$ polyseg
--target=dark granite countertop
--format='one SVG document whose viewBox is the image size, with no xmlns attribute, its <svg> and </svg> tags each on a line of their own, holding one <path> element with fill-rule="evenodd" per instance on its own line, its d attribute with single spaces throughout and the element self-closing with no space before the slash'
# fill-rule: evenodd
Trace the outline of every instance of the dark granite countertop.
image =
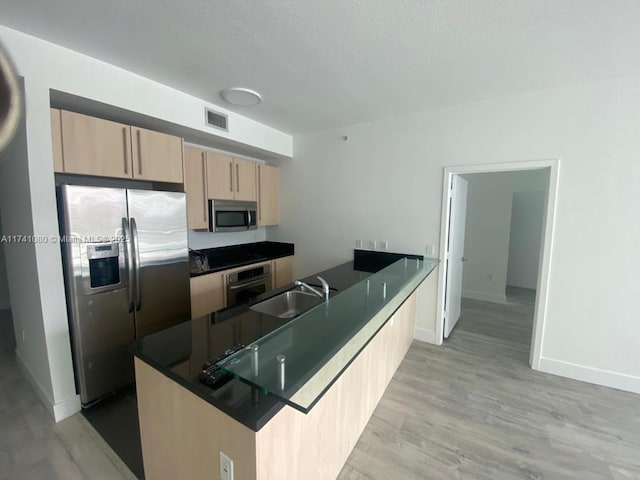
<svg viewBox="0 0 640 480">
<path fill-rule="evenodd" d="M 131 349 L 137 357 L 222 411 L 254 431 L 258 431 L 285 405 L 274 397 L 235 379 L 215 390 L 201 383 L 197 378 L 205 362 L 222 354 L 225 350 L 238 343 L 249 344 L 287 323 L 293 319 L 281 319 L 249 310 L 249 303 L 221 310 L 175 326 L 137 340 Z M 370 256 L 358 254 L 357 250 L 353 260 L 304 279 L 310 284 L 318 286 L 317 274 L 327 280 L 331 288 L 338 291 L 336 295 L 352 286 L 401 257 L 389 254 Z M 293 283 L 264 294 L 251 302 L 253 304 L 292 288 Z"/>
<path fill-rule="evenodd" d="M 191 277 L 197 276 L 269 260 L 294 255 L 294 245 L 290 243 L 264 241 L 260 242 L 207 249 L 193 250 L 190 252 L 191 262 Z M 203 269 L 198 263 L 194 261 L 199 255 L 206 257 L 207 268 Z"/>
</svg>

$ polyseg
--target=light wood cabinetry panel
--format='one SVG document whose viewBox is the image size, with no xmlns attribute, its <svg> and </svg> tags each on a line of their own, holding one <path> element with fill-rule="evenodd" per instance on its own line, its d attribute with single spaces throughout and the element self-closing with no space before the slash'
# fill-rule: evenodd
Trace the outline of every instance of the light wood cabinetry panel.
<svg viewBox="0 0 640 480">
<path fill-rule="evenodd" d="M 412 342 L 415 319 L 415 295 L 414 293 L 382 328 L 307 415 L 287 405 L 256 434 L 256 460 L 259 480 L 316 480 L 333 479 L 337 477 L 367 424 L 394 373 L 404 357 Z"/>
<path fill-rule="evenodd" d="M 234 460 L 235 479 L 250 480 L 324 480 L 336 478 L 353 449 L 395 372 L 413 341 L 416 311 L 416 296 L 415 291 L 385 324 L 329 389 L 307 415 L 289 406 L 285 406 L 257 432 L 253 432 L 137 358 L 135 360 L 137 391 L 145 475 L 149 480 L 171 478 L 210 479 L 213 472 L 219 472 L 219 450 Z"/>
<path fill-rule="evenodd" d="M 131 178 L 132 174 L 131 149 L 131 126 L 66 111 L 62 111 L 61 116 L 63 161 L 65 173 L 69 173 L 122 178 Z"/>
<path fill-rule="evenodd" d="M 273 260 L 272 272 L 273 282 L 273 288 L 279 288 L 289 283 L 293 282 L 293 256 L 286 257 L 280 258 Z"/>
<path fill-rule="evenodd" d="M 256 186 L 256 162 L 235 158 L 225 154 L 214 152 L 207 152 L 207 194 L 209 199 L 229 200 L 257 201 Z"/>
<path fill-rule="evenodd" d="M 191 298 L 191 317 L 196 318 L 225 307 L 224 280 L 224 272 L 217 272 L 190 278 Z"/>
<path fill-rule="evenodd" d="M 133 178 L 143 180 L 177 183 L 183 183 L 183 169 L 182 138 L 137 127 L 132 127 L 132 136 L 133 146 L 132 150 L 133 166 Z"/>
<path fill-rule="evenodd" d="M 256 186 L 256 162 L 242 159 L 234 158 L 234 172 L 235 178 L 234 180 L 236 189 L 235 196 L 235 200 L 250 201 L 257 201 Z"/>
<path fill-rule="evenodd" d="M 149 480 L 175 479 L 206 480 L 220 477 L 219 452 L 221 451 L 234 460 L 234 479 L 239 480 L 256 479 L 255 448 L 255 433 L 140 360 L 136 358 L 135 365 L 140 428 L 145 478 Z"/>
<path fill-rule="evenodd" d="M 64 172 L 63 154 L 62 145 L 61 110 L 52 108 L 50 111 L 51 124 L 52 144 L 52 149 L 54 168 L 54 172 Z"/>
<path fill-rule="evenodd" d="M 277 225 L 279 222 L 279 169 L 273 166 L 258 164 L 257 167 L 258 191 L 258 225 Z"/>
<path fill-rule="evenodd" d="M 207 170 L 206 160 L 207 152 L 192 147 L 184 146 L 184 187 L 186 195 L 187 213 L 187 224 L 189 229 L 198 230 L 202 229 L 207 230 L 209 226 L 209 219 L 207 189 L 207 178 L 206 174 Z"/>
<path fill-rule="evenodd" d="M 233 200 L 235 194 L 233 157 L 215 152 L 207 152 L 207 194 L 209 199 L 229 200 Z"/>
</svg>

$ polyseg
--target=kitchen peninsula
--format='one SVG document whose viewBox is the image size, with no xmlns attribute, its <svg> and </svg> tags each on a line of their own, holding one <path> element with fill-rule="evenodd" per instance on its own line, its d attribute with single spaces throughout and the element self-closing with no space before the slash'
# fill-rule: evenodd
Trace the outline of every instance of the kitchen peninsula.
<svg viewBox="0 0 640 480">
<path fill-rule="evenodd" d="M 413 340 L 415 320 L 421 313 L 415 298 L 421 295 L 434 297 L 436 259 L 400 258 L 387 265 L 368 262 L 368 270 L 360 265 L 355 261 L 320 273 L 337 292 L 327 301 L 290 321 L 257 312 L 247 305 L 212 313 L 139 340 L 134 347 L 139 416 L 146 479 L 181 478 L 220 478 L 222 453 L 233 462 L 233 479 L 238 480 L 331 479 L 338 475 Z M 212 389 L 197 380 L 203 364 L 219 355 L 229 342 L 240 339 L 247 346 L 218 364 L 234 378 L 220 388 Z M 271 292 L 252 303 L 258 303 L 293 288 L 292 284 Z"/>
</svg>

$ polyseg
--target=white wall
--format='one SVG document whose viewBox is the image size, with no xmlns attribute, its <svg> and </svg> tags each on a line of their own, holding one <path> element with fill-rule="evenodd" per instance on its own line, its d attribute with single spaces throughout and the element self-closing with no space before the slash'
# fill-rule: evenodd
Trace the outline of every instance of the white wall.
<svg viewBox="0 0 640 480">
<path fill-rule="evenodd" d="M 633 302 L 640 285 L 637 273 L 640 269 L 640 225 L 633 213 L 640 211 L 640 134 L 640 77 L 536 92 L 439 109 L 295 137 L 294 162 L 281 162 L 282 224 L 267 237 L 296 242 L 296 276 L 300 276 L 349 259 L 355 238 L 373 238 L 389 240 L 391 250 L 423 253 L 426 243 L 439 243 L 443 167 L 504 162 L 533 159 L 560 158 L 556 219 L 550 270 L 550 292 L 546 308 L 547 320 L 542 336 L 543 370 L 640 392 L 640 313 Z"/>
<path fill-rule="evenodd" d="M 41 306 L 37 267 L 36 248 L 35 243 L 13 242 L 4 244 L 7 273 L 11 281 L 10 294 L 16 344 L 16 353 L 19 364 L 27 371 L 27 377 L 43 400 L 51 409 L 54 402 L 51 372 L 47 354 L 47 341 Z M 23 123 L 18 130 L 14 139 L 0 154 L 0 205 L 2 205 L 2 230 L 5 235 L 21 234 L 26 235 L 34 235 L 31 211 L 31 195 L 29 183 L 26 130 Z"/>
<path fill-rule="evenodd" d="M 4 245 L 0 243 L 0 310 L 6 309 L 10 309 L 10 304 L 9 289 L 8 282 L 6 274 L 6 266 L 4 249 Z M 0 239 L 3 235 L 1 214 L 0 217 Z"/>
<path fill-rule="evenodd" d="M 545 193 L 548 183 L 548 169 L 529 171 L 469 174 L 462 175 L 469 183 L 465 243 L 465 256 L 469 260 L 464 264 L 463 285 L 463 297 L 498 303 L 506 303 L 506 285 L 525 286 L 521 283 L 531 280 L 535 289 L 537 277 Z M 523 198 L 521 194 L 534 191 L 542 201 L 542 205 L 517 202 L 518 211 L 513 212 L 514 197 Z M 512 278 L 518 279 L 516 284 L 508 283 L 509 268 L 512 270 Z M 533 214 L 537 214 L 536 218 L 528 218 Z M 529 200 L 530 194 L 523 199 Z M 512 232 L 516 235 L 512 239 Z M 537 246 L 535 251 L 530 250 Z"/>
<path fill-rule="evenodd" d="M 202 249 L 249 243 L 266 241 L 266 227 L 258 227 L 257 230 L 242 232 L 203 232 L 190 230 L 188 234 L 189 249 Z"/>
<path fill-rule="evenodd" d="M 50 127 L 50 91 L 55 90 L 155 118 L 197 131 L 213 134 L 213 130 L 203 126 L 204 101 L 95 59 L 1 26 L 0 39 L 15 62 L 18 74 L 24 77 L 26 108 L 26 148 L 21 149 L 22 157 L 4 160 L 2 180 L 4 187 L 0 198 L 5 234 L 31 234 L 44 237 L 56 236 L 58 232 Z M 79 410 L 79 398 L 75 391 L 60 251 L 58 246 L 50 243 L 17 245 L 6 255 L 16 336 L 21 337 L 19 329 L 24 325 L 26 341 L 17 345 L 18 353 L 30 379 L 54 417 L 59 420 Z M 289 135 L 228 111 L 231 128 L 229 133 L 214 131 L 219 137 L 262 151 L 270 152 L 279 157 L 291 155 L 292 140 Z"/>
<path fill-rule="evenodd" d="M 508 258 L 507 285 L 531 289 L 536 289 L 537 285 L 544 213 L 546 193 L 544 190 L 533 191 L 526 191 L 514 192 L 513 196 Z"/>
<path fill-rule="evenodd" d="M 465 230 L 464 255 L 469 260 L 463 264 L 463 297 L 499 303 L 506 303 L 505 291 L 507 274 L 511 212 L 513 192 L 513 173 L 490 173 L 462 175 L 468 182 L 467 213 Z"/>
</svg>

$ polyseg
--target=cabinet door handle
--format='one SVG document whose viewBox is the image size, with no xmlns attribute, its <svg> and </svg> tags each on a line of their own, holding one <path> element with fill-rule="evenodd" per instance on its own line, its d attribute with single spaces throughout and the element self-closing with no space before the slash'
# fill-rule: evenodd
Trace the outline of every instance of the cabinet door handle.
<svg viewBox="0 0 640 480">
<path fill-rule="evenodd" d="M 258 165 L 258 193 L 257 197 L 258 203 L 258 219 L 260 222 L 262 218 L 261 214 L 262 210 L 261 193 L 261 167 L 262 166 Z"/>
<path fill-rule="evenodd" d="M 236 191 L 239 192 L 239 165 L 240 164 L 236 163 Z"/>
<path fill-rule="evenodd" d="M 141 139 L 141 135 L 140 130 L 136 130 L 137 140 L 138 160 L 138 167 L 139 175 L 142 175 L 142 152 Z"/>
<path fill-rule="evenodd" d="M 127 131 L 127 127 L 123 127 L 122 130 L 123 138 L 123 142 L 124 164 L 124 173 L 128 175 L 128 152 Z"/>
<path fill-rule="evenodd" d="M 207 219 L 207 207 L 208 207 L 206 182 L 207 178 L 206 165 L 206 156 L 205 152 L 201 152 L 202 162 L 202 180 L 204 204 L 203 219 L 206 223 Z"/>
<path fill-rule="evenodd" d="M 229 163 L 230 171 L 230 191 L 233 192 L 233 166 L 232 162 Z"/>
</svg>

